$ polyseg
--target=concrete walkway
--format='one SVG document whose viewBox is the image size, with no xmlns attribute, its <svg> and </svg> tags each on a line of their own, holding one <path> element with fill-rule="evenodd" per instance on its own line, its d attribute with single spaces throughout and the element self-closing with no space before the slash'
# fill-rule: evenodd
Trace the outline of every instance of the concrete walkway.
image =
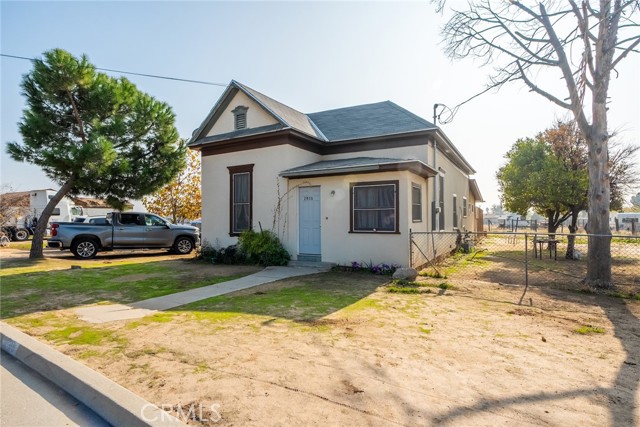
<svg viewBox="0 0 640 427">
<path fill-rule="evenodd" d="M 329 267 L 287 267 L 268 267 L 260 272 L 230 281 L 145 300 L 126 305 L 122 304 L 99 305 L 74 309 L 80 319 L 92 323 L 99 323 L 140 318 L 154 313 L 161 310 L 165 310 L 213 297 L 292 277 L 314 274 L 328 270 Z"/>
</svg>

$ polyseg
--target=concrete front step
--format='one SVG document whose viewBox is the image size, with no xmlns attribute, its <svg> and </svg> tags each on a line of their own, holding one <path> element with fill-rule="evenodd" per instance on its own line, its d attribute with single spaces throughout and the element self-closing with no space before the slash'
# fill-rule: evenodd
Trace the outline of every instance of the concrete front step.
<svg viewBox="0 0 640 427">
<path fill-rule="evenodd" d="M 321 271 L 325 272 L 330 270 L 336 265 L 335 263 L 325 262 L 306 261 L 302 260 L 290 260 L 288 264 L 289 267 L 298 267 L 315 268 Z"/>
</svg>

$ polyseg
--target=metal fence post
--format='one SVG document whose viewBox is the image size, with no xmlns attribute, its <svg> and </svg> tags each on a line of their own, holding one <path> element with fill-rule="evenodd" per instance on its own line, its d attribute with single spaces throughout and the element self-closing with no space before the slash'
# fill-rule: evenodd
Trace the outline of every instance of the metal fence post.
<svg viewBox="0 0 640 427">
<path fill-rule="evenodd" d="M 413 268 L 413 237 L 411 227 L 409 230 L 409 236 L 410 262 L 409 267 Z"/>
<path fill-rule="evenodd" d="M 528 286 L 528 233 L 525 233 L 525 290 Z"/>
</svg>

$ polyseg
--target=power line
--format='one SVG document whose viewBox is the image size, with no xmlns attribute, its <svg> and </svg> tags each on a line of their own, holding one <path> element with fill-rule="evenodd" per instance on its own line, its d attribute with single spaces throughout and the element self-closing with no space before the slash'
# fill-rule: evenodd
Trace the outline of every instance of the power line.
<svg viewBox="0 0 640 427">
<path fill-rule="evenodd" d="M 103 71 L 125 74 L 154 78 L 193 83 L 207 85 L 225 87 L 227 86 L 227 84 L 221 83 L 202 81 L 198 80 L 186 79 L 174 77 L 164 76 L 142 73 L 118 70 L 105 68 L 95 67 L 95 69 Z M 21 56 L 5 54 L 0 53 L 0 56 L 10 58 L 16 59 L 27 60 L 32 62 L 36 60 L 35 58 L 30 58 Z"/>
</svg>

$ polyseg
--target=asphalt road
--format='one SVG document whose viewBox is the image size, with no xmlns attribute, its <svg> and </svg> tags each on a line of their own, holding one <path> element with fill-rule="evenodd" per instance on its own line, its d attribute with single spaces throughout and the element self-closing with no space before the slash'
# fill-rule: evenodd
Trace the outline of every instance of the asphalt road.
<svg viewBox="0 0 640 427">
<path fill-rule="evenodd" d="M 0 427 L 41 427 L 75 426 L 108 427 L 108 423 L 70 395 L 42 376 L 3 351 L 0 355 Z"/>
</svg>

